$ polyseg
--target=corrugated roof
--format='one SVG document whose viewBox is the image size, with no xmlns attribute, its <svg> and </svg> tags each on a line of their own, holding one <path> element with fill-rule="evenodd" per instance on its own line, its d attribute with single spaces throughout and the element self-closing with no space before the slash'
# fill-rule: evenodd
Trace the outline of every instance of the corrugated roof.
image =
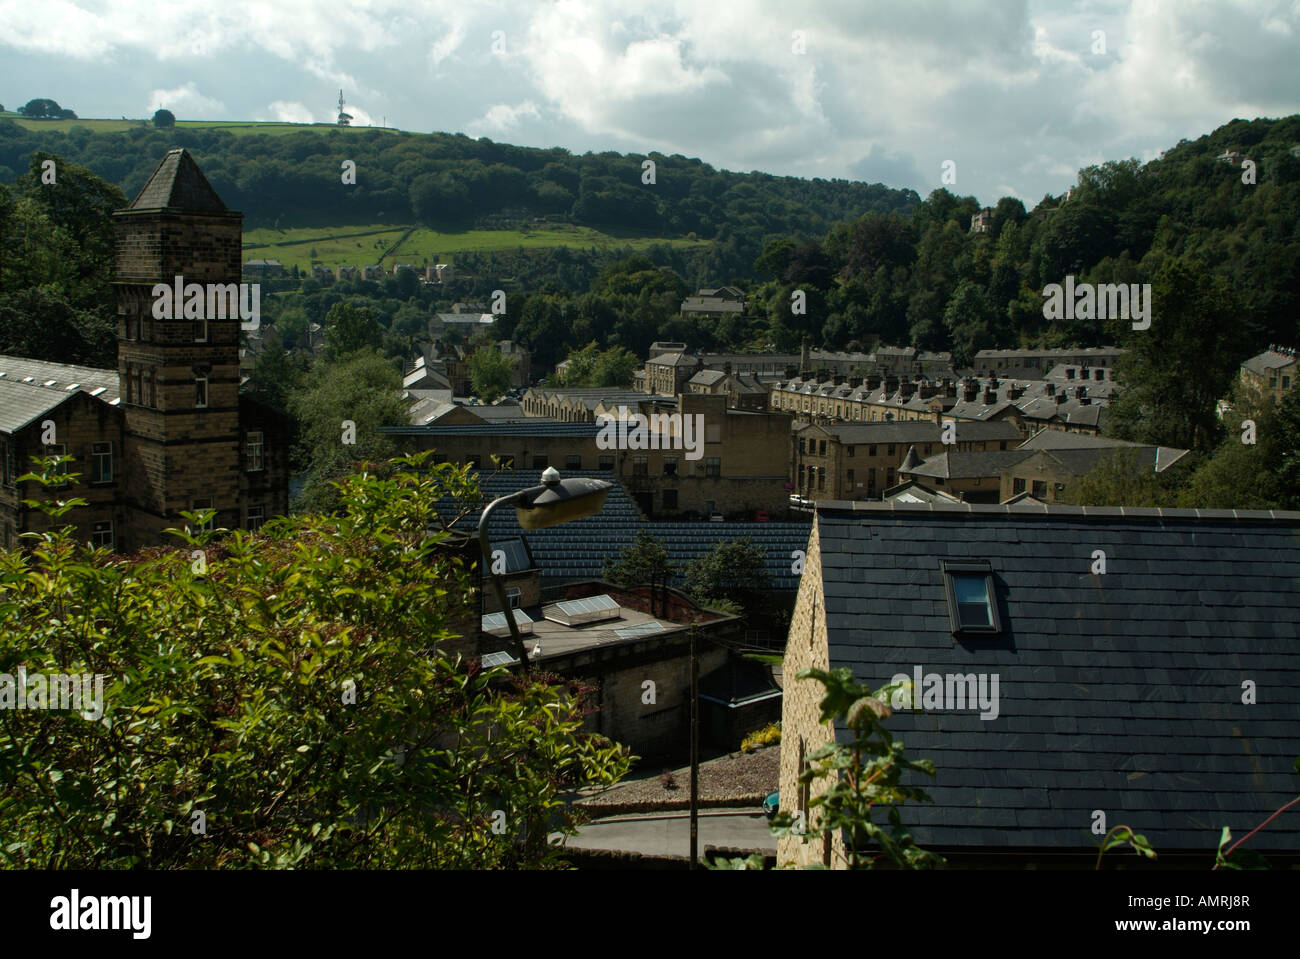
<svg viewBox="0 0 1300 959">
<path fill-rule="evenodd" d="M 893 735 L 906 744 L 908 758 L 933 760 L 937 777 L 904 774 L 935 801 L 900 806 L 902 820 L 922 847 L 1095 849 L 1089 828 L 1095 809 L 1145 835 L 1157 851 L 1183 849 L 1212 854 L 1224 825 L 1243 836 L 1295 795 L 1294 761 L 1300 746 L 1300 513 L 958 505 L 822 504 L 817 512 L 830 668 L 846 667 L 874 690 L 901 673 L 998 676 L 998 717 L 981 721 L 978 710 L 897 711 L 887 722 Z M 1003 626 L 1000 637 L 953 639 L 940 559 L 990 562 Z M 1300 830 L 1269 827 L 1251 839 L 1253 849 L 1300 850 Z M 1268 693 L 1249 706 L 1242 703 L 1243 680 L 1266 678 Z M 1105 550 L 1107 573 L 1090 574 L 1094 549 Z"/>
</svg>

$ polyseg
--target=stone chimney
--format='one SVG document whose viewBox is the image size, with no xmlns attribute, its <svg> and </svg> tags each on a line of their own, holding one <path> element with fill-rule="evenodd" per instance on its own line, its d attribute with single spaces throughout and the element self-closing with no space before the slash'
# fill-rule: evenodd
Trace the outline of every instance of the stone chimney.
<svg viewBox="0 0 1300 959">
<path fill-rule="evenodd" d="M 866 379 L 866 385 L 869 391 L 875 391 L 881 387 L 883 380 L 882 376 L 879 374 L 871 374 Z"/>
<path fill-rule="evenodd" d="M 1063 390 L 1055 395 L 1055 400 L 1058 405 L 1064 404 L 1068 399 L 1068 395 L 1066 391 Z"/>
<path fill-rule="evenodd" d="M 922 400 L 927 400 L 933 397 L 939 393 L 939 388 L 935 385 L 931 383 L 926 383 L 919 386 L 919 395 Z"/>
<path fill-rule="evenodd" d="M 1075 375 L 1076 371 L 1074 367 L 1070 367 L 1066 369 L 1066 379 L 1071 380 L 1075 379 Z"/>
<path fill-rule="evenodd" d="M 790 380 L 796 378 L 800 372 L 796 367 L 787 365 L 784 371 L 786 380 Z"/>
<path fill-rule="evenodd" d="M 985 405 L 994 405 L 997 401 L 997 391 L 991 388 L 986 388 L 983 394 L 983 401 Z"/>
<path fill-rule="evenodd" d="M 833 385 L 838 387 L 843 385 L 846 381 L 846 377 L 844 375 L 836 373 L 833 378 Z"/>
<path fill-rule="evenodd" d="M 1055 386 L 1052 382 L 1048 382 L 1045 388 L 1045 392 L 1048 397 L 1053 396 L 1055 392 Z"/>
<path fill-rule="evenodd" d="M 806 370 L 810 369 L 810 342 L 809 338 L 805 336 L 802 341 L 800 359 L 800 370 Z"/>
<path fill-rule="evenodd" d="M 905 402 L 911 399 L 917 389 L 917 384 L 911 381 L 901 382 L 900 389 L 902 398 Z"/>
<path fill-rule="evenodd" d="M 730 361 L 725 361 L 723 365 L 723 371 L 725 375 L 730 376 L 732 372 L 732 365 Z"/>
<path fill-rule="evenodd" d="M 1011 401 L 1016 401 L 1023 395 L 1025 391 L 1024 387 L 1014 385 L 1008 389 L 1008 399 Z"/>
<path fill-rule="evenodd" d="M 963 393 L 963 398 L 965 402 L 974 402 L 979 392 L 979 387 L 977 381 L 968 381 L 965 385 Z"/>
<path fill-rule="evenodd" d="M 1080 399 L 1087 395 L 1087 387 L 1082 385 L 1075 387 L 1074 394 L 1076 398 Z"/>
<path fill-rule="evenodd" d="M 863 377 L 849 377 L 846 382 L 851 389 L 856 389 L 862 386 L 863 382 Z"/>
</svg>

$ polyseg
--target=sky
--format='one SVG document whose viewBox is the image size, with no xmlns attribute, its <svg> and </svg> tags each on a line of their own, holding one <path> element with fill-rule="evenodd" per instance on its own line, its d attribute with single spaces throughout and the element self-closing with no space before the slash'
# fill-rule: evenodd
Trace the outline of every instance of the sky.
<svg viewBox="0 0 1300 959">
<path fill-rule="evenodd" d="M 723 169 L 878 182 L 927 194 L 941 185 L 989 205 L 1008 195 L 1033 203 L 1071 187 L 1080 167 L 1130 157 L 1145 160 L 1236 118 L 1276 117 L 1300 112 L 1300 0 L 886 0 L 460 0 L 299 0 L 198 2 L 0 0 L 0 103 L 12 110 L 33 98 L 49 97 L 84 118 L 148 117 L 161 105 L 181 119 L 333 121 L 340 87 L 355 122 L 423 132 L 446 131 L 528 146 L 686 155 Z"/>
</svg>

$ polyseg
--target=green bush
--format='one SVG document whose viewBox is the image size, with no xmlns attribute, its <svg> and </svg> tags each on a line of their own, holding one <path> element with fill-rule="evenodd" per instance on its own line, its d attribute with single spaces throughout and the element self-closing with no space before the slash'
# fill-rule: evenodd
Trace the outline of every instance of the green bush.
<svg viewBox="0 0 1300 959">
<path fill-rule="evenodd" d="M 69 528 L 29 536 L 29 550 L 0 551 L 0 673 L 83 673 L 104 675 L 103 717 L 93 722 L 69 711 L 0 709 L 0 863 L 25 868 L 439 868 L 537 867 L 557 864 L 558 848 L 547 843 L 548 831 L 571 834 L 576 826 L 560 794 L 584 785 L 614 783 L 629 767 L 625 749 L 582 732 L 582 689 L 536 674 L 518 678 L 440 652 L 462 615 L 473 621 L 469 570 L 447 547 L 448 533 L 426 530 L 435 502 L 446 493 L 467 502 L 478 493 L 466 469 L 410 458 L 394 460 L 382 475 L 359 475 L 341 483 L 340 514 L 276 519 L 255 534 L 200 531 L 205 517 L 188 514 L 182 550 L 153 548 L 128 559 L 75 542 Z M 56 523 L 83 500 L 36 503 Z M 51 487 L 56 466 L 48 460 L 36 479 Z"/>
</svg>

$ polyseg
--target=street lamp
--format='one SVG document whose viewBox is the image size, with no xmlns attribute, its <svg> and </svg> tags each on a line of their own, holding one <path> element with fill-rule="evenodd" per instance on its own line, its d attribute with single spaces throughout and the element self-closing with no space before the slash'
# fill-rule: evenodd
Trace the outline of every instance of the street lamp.
<svg viewBox="0 0 1300 959">
<path fill-rule="evenodd" d="M 506 620 L 518 659 L 525 668 L 528 664 L 527 653 L 513 613 L 506 598 L 503 576 L 492 569 L 489 539 L 489 517 L 495 508 L 504 504 L 514 505 L 520 528 L 531 530 L 557 525 L 598 513 L 602 509 L 612 485 L 607 481 L 585 478 L 561 479 L 559 472 L 551 466 L 542 472 L 542 485 L 527 488 L 495 499 L 484 508 L 479 521 L 480 562 L 490 570 L 495 593 Z"/>
</svg>

